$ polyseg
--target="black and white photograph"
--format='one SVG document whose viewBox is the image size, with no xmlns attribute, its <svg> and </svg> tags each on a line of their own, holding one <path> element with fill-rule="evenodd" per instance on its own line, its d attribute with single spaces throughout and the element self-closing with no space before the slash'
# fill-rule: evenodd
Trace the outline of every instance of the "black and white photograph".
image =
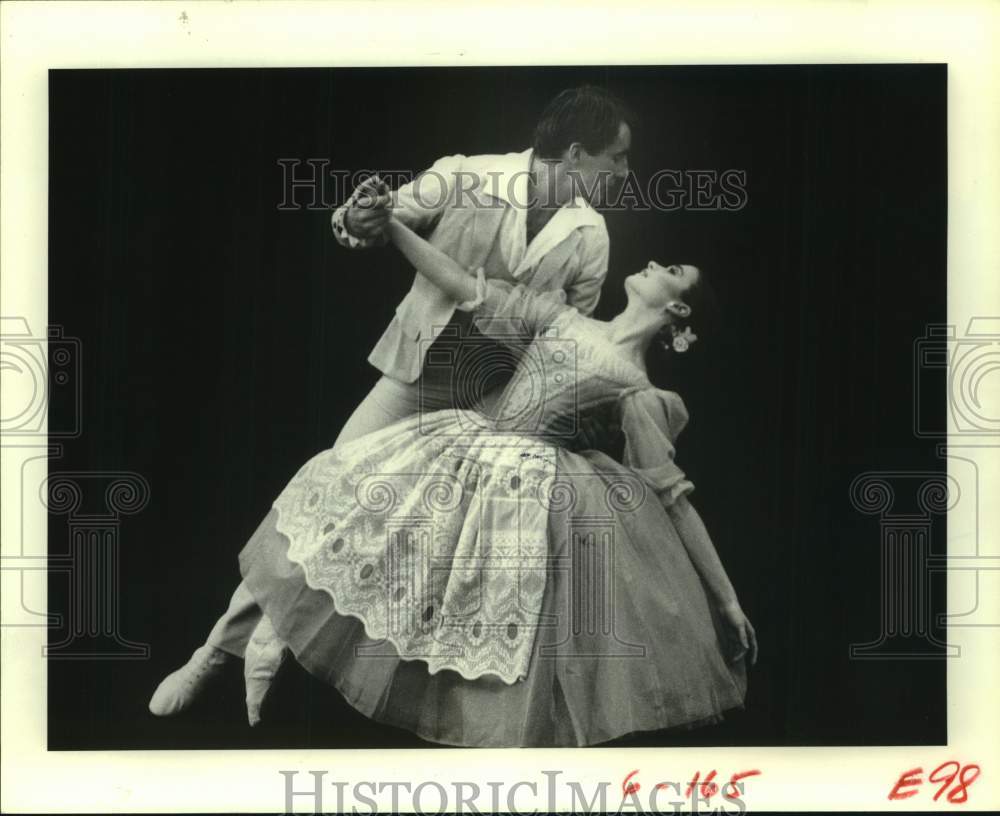
<svg viewBox="0 0 1000 816">
<path fill-rule="evenodd" d="M 945 474 L 932 442 L 912 438 L 908 351 L 925 324 L 945 322 L 945 67 L 847 66 L 53 72 L 50 76 L 50 314 L 80 344 L 94 378 L 81 407 L 89 428 L 65 450 L 69 471 L 136 471 L 147 505 L 122 527 L 117 637 L 150 646 L 149 661 L 51 661 L 49 743 L 67 748 L 356 747 L 434 744 L 489 747 L 722 744 L 932 744 L 946 741 L 944 662 L 851 661 L 849 648 L 879 636 L 880 555 L 850 494 L 855 475 L 900 465 Z M 81 509 L 66 508 L 49 525 L 53 552 Z M 945 404 L 932 379 L 924 396 L 928 422 L 941 421 Z M 928 621 L 944 610 L 944 582 L 930 585 Z M 944 638 L 932 627 L 913 644 L 932 651 Z M 52 574 L 49 603 L 66 596 L 65 576 Z"/>
<path fill-rule="evenodd" d="M 607 807 L 662 808 L 743 812 L 785 750 L 848 750 L 855 761 L 909 747 L 878 780 L 876 808 L 996 803 L 985 756 L 953 751 L 970 719 L 953 705 L 957 664 L 995 658 L 995 557 L 979 528 L 995 463 L 1000 307 L 987 284 L 968 314 L 954 300 L 955 206 L 954 107 L 961 103 L 947 59 L 708 60 L 632 59 L 624 42 L 616 59 L 439 64 L 382 62 L 52 65 L 44 71 L 44 260 L 45 322 L 3 308 L 5 505 L 16 508 L 4 531 L 5 662 L 19 633 L 42 633 L 42 653 L 34 656 L 45 755 L 57 758 L 123 756 L 155 773 L 161 758 L 286 756 L 264 767 L 274 794 L 259 810 L 383 808 L 380 757 L 422 758 L 440 768 L 493 755 L 498 768 L 563 766 L 480 749 L 575 749 L 557 755 L 605 767 Z M 318 782 L 342 754 L 371 768 L 371 797 Z M 453 811 L 464 794 L 455 790 L 388 809 Z M 197 38 L 198 7 L 168 6 L 177 25 Z M 824 806 L 821 792 L 789 794 L 783 801 L 800 809 Z M 506 788 L 493 810 L 519 807 Z M 292 760 L 316 749 L 337 751 L 325 759 Z M 981 194 L 995 213 L 996 188 Z"/>
</svg>

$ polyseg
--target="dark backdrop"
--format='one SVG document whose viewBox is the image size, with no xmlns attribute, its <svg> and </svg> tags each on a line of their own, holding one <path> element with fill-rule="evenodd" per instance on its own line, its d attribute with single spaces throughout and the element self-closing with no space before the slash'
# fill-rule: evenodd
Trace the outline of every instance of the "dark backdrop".
<svg viewBox="0 0 1000 816">
<path fill-rule="evenodd" d="M 945 661 L 859 662 L 848 659 L 848 644 L 875 639 L 879 626 L 879 522 L 852 509 L 847 490 L 853 477 L 866 470 L 942 470 L 931 443 L 913 437 L 912 342 L 946 315 L 946 72 L 944 66 L 761 66 L 757 67 L 53 71 L 50 76 L 50 321 L 81 341 L 83 365 L 82 437 L 69 442 L 52 470 L 138 471 L 152 487 L 149 507 L 122 522 L 119 602 L 123 636 L 152 646 L 145 661 L 50 661 L 49 674 L 50 748 L 365 747 L 424 744 L 414 736 L 369 722 L 295 666 L 284 674 L 258 731 L 245 726 L 239 668 L 230 672 L 218 697 L 175 721 L 156 720 L 145 709 L 154 685 L 199 645 L 238 581 L 236 555 L 291 475 L 318 450 L 327 447 L 378 375 L 364 360 L 412 280 L 405 264 L 390 249 L 352 254 L 335 244 L 324 209 L 278 210 L 284 194 L 279 158 L 328 159 L 332 168 L 421 170 L 441 155 L 524 150 L 541 107 L 561 88 L 585 82 L 608 85 L 640 112 L 631 162 L 641 180 L 661 168 L 746 170 L 748 202 L 740 212 L 607 212 L 612 267 L 598 316 L 610 316 L 623 302 L 621 279 L 650 260 L 697 263 L 710 273 L 724 310 L 721 330 L 697 369 L 666 385 L 682 392 L 693 418 L 679 445 L 679 460 L 697 485 L 695 498 L 758 634 L 762 657 L 751 675 L 747 709 L 720 726 L 682 735 L 646 734 L 621 744 L 882 744 L 945 742 Z M 65 575 L 50 579 L 50 607 L 57 612 L 68 604 Z M 51 518 L 50 552 L 67 551 L 66 519 Z M 922 406 L 937 420 L 944 416 L 944 390 Z M 52 421 L 76 407 L 56 401 Z"/>
</svg>

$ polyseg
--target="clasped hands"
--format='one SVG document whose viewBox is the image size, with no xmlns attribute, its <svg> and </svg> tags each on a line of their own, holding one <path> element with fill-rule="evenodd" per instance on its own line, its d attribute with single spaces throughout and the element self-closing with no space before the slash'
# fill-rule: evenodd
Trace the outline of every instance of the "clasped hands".
<svg viewBox="0 0 1000 816">
<path fill-rule="evenodd" d="M 368 240 L 381 237 L 391 218 L 392 210 L 391 191 L 385 182 L 373 175 L 361 183 L 353 195 L 345 216 L 345 225 L 349 234 L 359 239 Z"/>
</svg>

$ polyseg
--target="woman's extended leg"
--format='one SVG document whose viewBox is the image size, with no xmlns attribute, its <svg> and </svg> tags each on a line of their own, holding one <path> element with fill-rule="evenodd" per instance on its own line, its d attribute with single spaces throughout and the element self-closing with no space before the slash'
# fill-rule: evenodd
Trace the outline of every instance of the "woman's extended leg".
<svg viewBox="0 0 1000 816">
<path fill-rule="evenodd" d="M 158 716 L 172 716 L 188 709 L 222 672 L 224 666 L 233 659 L 244 659 L 249 641 L 262 621 L 263 614 L 246 585 L 241 581 L 232 595 L 228 609 L 215 623 L 204 644 L 195 651 L 185 665 L 169 675 L 160 683 L 149 703 L 150 712 Z M 335 446 L 388 426 L 416 412 L 420 390 L 416 384 L 405 384 L 383 376 L 354 412 L 338 436 Z"/>
<path fill-rule="evenodd" d="M 241 581 L 231 598 L 229 606 L 226 611 L 215 623 L 206 640 L 206 644 L 229 655 L 242 659 L 245 654 L 247 643 L 263 614 L 246 585 Z"/>
<path fill-rule="evenodd" d="M 213 627 L 205 643 L 196 650 L 186 664 L 166 677 L 158 686 L 149 703 L 149 709 L 155 716 L 173 716 L 189 708 L 197 699 L 221 674 L 225 665 L 233 660 L 243 658 L 250 638 L 261 619 L 262 613 L 245 584 L 241 582 L 232 596 L 228 609 Z"/>
</svg>

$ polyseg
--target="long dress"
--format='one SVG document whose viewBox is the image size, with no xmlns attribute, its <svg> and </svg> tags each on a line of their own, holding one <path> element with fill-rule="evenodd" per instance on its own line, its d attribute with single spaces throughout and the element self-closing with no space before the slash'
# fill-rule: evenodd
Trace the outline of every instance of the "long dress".
<svg viewBox="0 0 1000 816">
<path fill-rule="evenodd" d="M 492 416 L 461 409 L 426 412 L 314 456 L 292 478 L 239 556 L 242 575 L 254 597 L 303 668 L 337 688 L 353 707 L 375 720 L 404 728 L 430 741 L 459 746 L 584 746 L 640 731 L 717 722 L 725 710 L 742 707 L 747 688 L 744 661 L 729 662 L 713 607 L 668 512 L 671 505 L 694 488 L 674 461 L 674 441 L 688 419 L 679 395 L 652 387 L 644 373 L 619 355 L 597 326 L 552 295 L 481 279 L 476 327 L 520 350 L 519 363 Z M 575 454 L 564 448 L 582 411 L 608 401 L 619 402 L 625 439 L 624 465 L 595 450 Z"/>
</svg>

